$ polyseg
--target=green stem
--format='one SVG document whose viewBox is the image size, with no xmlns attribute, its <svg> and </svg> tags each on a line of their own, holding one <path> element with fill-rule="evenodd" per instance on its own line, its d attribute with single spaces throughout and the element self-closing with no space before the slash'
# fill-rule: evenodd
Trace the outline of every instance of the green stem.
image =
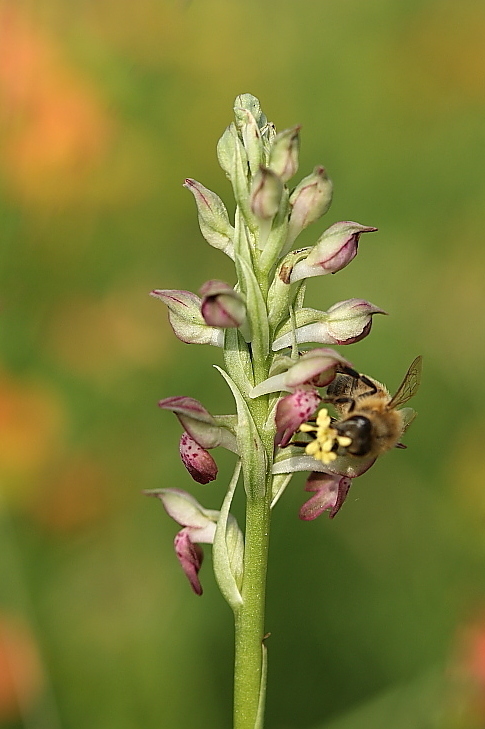
<svg viewBox="0 0 485 729">
<path fill-rule="evenodd" d="M 266 576 L 269 538 L 270 515 L 269 496 L 247 501 L 244 576 L 242 591 L 243 603 L 236 616 L 235 625 L 235 665 L 234 688 L 234 729 L 259 729 L 257 722 L 260 694 L 265 689 L 263 671 L 263 648 Z"/>
</svg>

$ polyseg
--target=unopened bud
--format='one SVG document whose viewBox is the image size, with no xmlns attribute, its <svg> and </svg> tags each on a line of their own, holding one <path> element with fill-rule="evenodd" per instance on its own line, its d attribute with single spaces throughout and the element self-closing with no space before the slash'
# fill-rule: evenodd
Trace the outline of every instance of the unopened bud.
<svg viewBox="0 0 485 729">
<path fill-rule="evenodd" d="M 301 127 L 299 125 L 283 131 L 276 135 L 271 147 L 268 166 L 285 182 L 291 178 L 298 171 L 299 157 L 299 132 Z"/>
<path fill-rule="evenodd" d="M 200 292 L 202 296 L 201 312 L 206 324 L 210 326 L 225 328 L 236 328 L 241 326 L 245 322 L 246 316 L 246 307 L 243 298 L 228 284 L 224 282 L 216 280 L 212 280 L 207 282 L 201 287 Z"/>
<path fill-rule="evenodd" d="M 316 244 L 310 251 L 307 257 L 295 264 L 291 272 L 290 281 L 292 283 L 305 278 L 337 272 L 350 263 L 357 254 L 359 238 L 362 233 L 377 231 L 375 227 L 364 226 L 354 222 L 345 221 L 336 223 L 322 233 Z"/>
<path fill-rule="evenodd" d="M 280 177 L 270 169 L 261 166 L 254 177 L 250 196 L 251 202 L 251 209 L 254 215 L 260 220 L 270 220 L 275 216 L 278 211 L 282 196 L 283 190 L 283 183 Z"/>
<path fill-rule="evenodd" d="M 234 164 L 236 143 L 239 141 L 235 124 L 231 123 L 226 129 L 217 144 L 217 155 L 219 163 L 228 178 L 231 180 L 234 172 Z"/>
<path fill-rule="evenodd" d="M 223 329 L 207 325 L 201 313 L 201 299 L 191 292 L 182 290 L 153 290 L 151 295 L 163 301 L 169 309 L 169 320 L 175 334 L 181 341 L 191 344 L 211 344 L 215 346 L 223 347 L 224 341 L 224 334 Z"/>
<path fill-rule="evenodd" d="M 267 119 L 261 108 L 260 102 L 258 98 L 249 93 L 245 93 L 237 96 L 234 103 L 234 111 L 237 127 L 241 128 L 247 120 L 245 112 L 247 111 L 251 113 L 260 129 L 266 125 Z"/>
<path fill-rule="evenodd" d="M 294 339 L 298 345 L 304 343 L 335 344 L 341 345 L 354 343 L 360 341 L 370 333 L 373 315 L 377 313 L 386 314 L 383 310 L 367 301 L 357 298 L 336 303 L 326 312 L 304 308 L 296 312 L 296 329 L 292 333 L 290 321 L 282 327 L 273 344 L 273 350 L 276 351 L 291 346 Z"/>
<path fill-rule="evenodd" d="M 287 246 L 290 247 L 301 231 L 317 220 L 328 211 L 332 200 L 333 185 L 327 176 L 324 166 L 316 166 L 312 174 L 303 179 L 297 186 L 292 193 L 289 200 L 292 208 L 289 223 Z"/>
</svg>

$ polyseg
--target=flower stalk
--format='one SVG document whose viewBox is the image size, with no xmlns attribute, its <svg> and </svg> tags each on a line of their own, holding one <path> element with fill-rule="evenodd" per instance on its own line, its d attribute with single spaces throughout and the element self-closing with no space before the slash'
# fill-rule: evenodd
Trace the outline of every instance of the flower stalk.
<svg viewBox="0 0 485 729">
<path fill-rule="evenodd" d="M 314 246 L 294 251 L 290 249 L 301 231 L 317 221 L 329 210 L 333 186 L 321 164 L 290 191 L 287 183 L 297 173 L 300 126 L 277 133 L 253 95 L 238 95 L 234 107 L 235 119 L 219 140 L 217 152 L 220 165 L 231 183 L 236 203 L 233 225 L 220 197 L 189 177 L 184 183 L 194 196 L 202 234 L 208 243 L 234 260 L 236 279 L 233 285 L 214 278 L 201 286 L 200 297 L 190 292 L 159 288 L 151 294 L 166 304 L 174 334 L 186 344 L 209 344 L 223 350 L 224 368 L 215 365 L 233 394 L 236 414 L 212 415 L 192 396 L 175 396 L 159 401 L 160 408 L 174 412 L 183 428 L 179 454 L 188 472 L 199 485 L 217 479 L 217 464 L 209 450 L 222 446 L 237 455 L 236 467 L 219 511 L 202 507 L 190 494 L 167 488 L 148 493 L 159 497 L 168 513 L 182 528 L 175 538 L 176 554 L 195 594 L 203 594 L 199 577 L 203 556 L 200 543 L 212 544 L 215 576 L 222 594 L 233 611 L 235 628 L 234 729 L 263 729 L 267 660 L 265 643 L 265 597 L 271 515 L 295 471 L 310 471 L 306 489 L 314 495 L 301 507 L 300 518 L 311 521 L 326 510 L 333 519 L 344 502 L 353 479 L 369 468 L 377 458 L 374 452 L 352 455 L 353 434 L 362 438 L 362 422 L 355 418 L 347 430 L 337 421 L 350 411 L 352 398 L 336 396 L 363 384 L 373 393 L 379 384 L 354 370 L 347 357 L 326 346 L 299 351 L 300 344 L 352 345 L 370 334 L 373 314 L 386 312 L 361 298 L 342 301 L 321 311 L 304 307 L 305 279 L 341 271 L 356 257 L 360 235 L 378 229 L 347 221 L 335 223 L 320 234 Z M 246 517 L 244 534 L 230 511 L 234 492 L 242 484 L 246 498 Z M 393 415 L 395 445 L 413 417 L 410 407 Z M 415 389 L 403 386 L 392 400 L 384 387 L 384 407 L 405 403 Z M 333 417 L 327 413 L 328 403 L 333 403 L 337 412 Z"/>
</svg>

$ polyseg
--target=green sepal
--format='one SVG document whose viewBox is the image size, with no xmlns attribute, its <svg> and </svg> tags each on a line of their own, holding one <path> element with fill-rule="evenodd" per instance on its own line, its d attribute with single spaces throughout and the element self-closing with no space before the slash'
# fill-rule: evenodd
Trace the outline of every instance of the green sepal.
<svg viewBox="0 0 485 729">
<path fill-rule="evenodd" d="M 296 309 L 295 307 L 295 323 L 296 327 L 301 327 L 311 323 L 319 322 L 320 321 L 324 322 L 329 319 L 329 315 L 325 312 L 310 308 L 304 308 Z M 292 327 L 292 323 L 291 319 L 289 319 L 278 327 L 275 337 L 281 336 L 291 331 Z"/>
<path fill-rule="evenodd" d="M 265 492 L 266 470 L 266 454 L 260 436 L 248 407 L 238 387 L 228 374 L 218 366 L 214 365 L 229 385 L 235 400 L 238 418 L 238 425 L 236 434 L 238 449 L 242 462 L 245 490 L 248 498 L 254 499 L 263 496 Z"/>
</svg>

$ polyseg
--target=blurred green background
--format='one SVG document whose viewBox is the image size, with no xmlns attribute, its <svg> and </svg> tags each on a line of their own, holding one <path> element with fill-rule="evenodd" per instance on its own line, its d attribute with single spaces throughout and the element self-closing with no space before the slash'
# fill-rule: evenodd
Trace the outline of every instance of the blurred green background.
<svg viewBox="0 0 485 729">
<path fill-rule="evenodd" d="M 326 218 L 298 239 L 308 246 L 327 225 L 342 219 L 379 226 L 379 234 L 363 238 L 359 257 L 339 275 L 310 281 L 308 305 L 323 309 L 344 298 L 364 297 L 392 314 L 375 320 L 372 336 L 345 351 L 357 368 L 396 388 L 413 357 L 422 352 L 426 361 L 422 388 L 413 403 L 420 415 L 407 436 L 408 450 L 390 453 L 356 483 L 336 520 L 298 521 L 304 477 L 296 477 L 275 512 L 271 551 L 267 622 L 270 662 L 267 729 L 480 729 L 485 727 L 485 367 L 483 210 L 485 199 L 485 8 L 483 0 L 301 0 L 297 3 L 249 0 L 19 0 L 0 3 L 0 480 L 0 726 L 4 729 L 227 729 L 231 724 L 232 618 L 213 581 L 209 555 L 201 573 L 205 594 L 195 598 L 172 552 L 175 527 L 158 503 L 140 496 L 141 489 L 167 486 L 188 489 L 208 507 L 218 508 L 231 470 L 231 456 L 216 453 L 221 475 L 207 487 L 191 482 L 178 457 L 179 423 L 156 407 L 157 399 L 182 393 L 198 398 L 214 413 L 231 409 L 229 392 L 211 365 L 222 360 L 219 349 L 184 345 L 172 335 L 163 305 L 147 296 L 152 288 L 198 289 L 209 277 L 234 282 L 230 261 L 201 239 L 192 197 L 181 185 L 187 175 L 216 190 L 231 208 L 230 187 L 216 161 L 215 143 L 231 119 L 234 96 L 251 91 L 280 130 L 296 123 L 303 124 L 299 178 L 323 162 L 335 184 L 335 200 Z"/>
</svg>

